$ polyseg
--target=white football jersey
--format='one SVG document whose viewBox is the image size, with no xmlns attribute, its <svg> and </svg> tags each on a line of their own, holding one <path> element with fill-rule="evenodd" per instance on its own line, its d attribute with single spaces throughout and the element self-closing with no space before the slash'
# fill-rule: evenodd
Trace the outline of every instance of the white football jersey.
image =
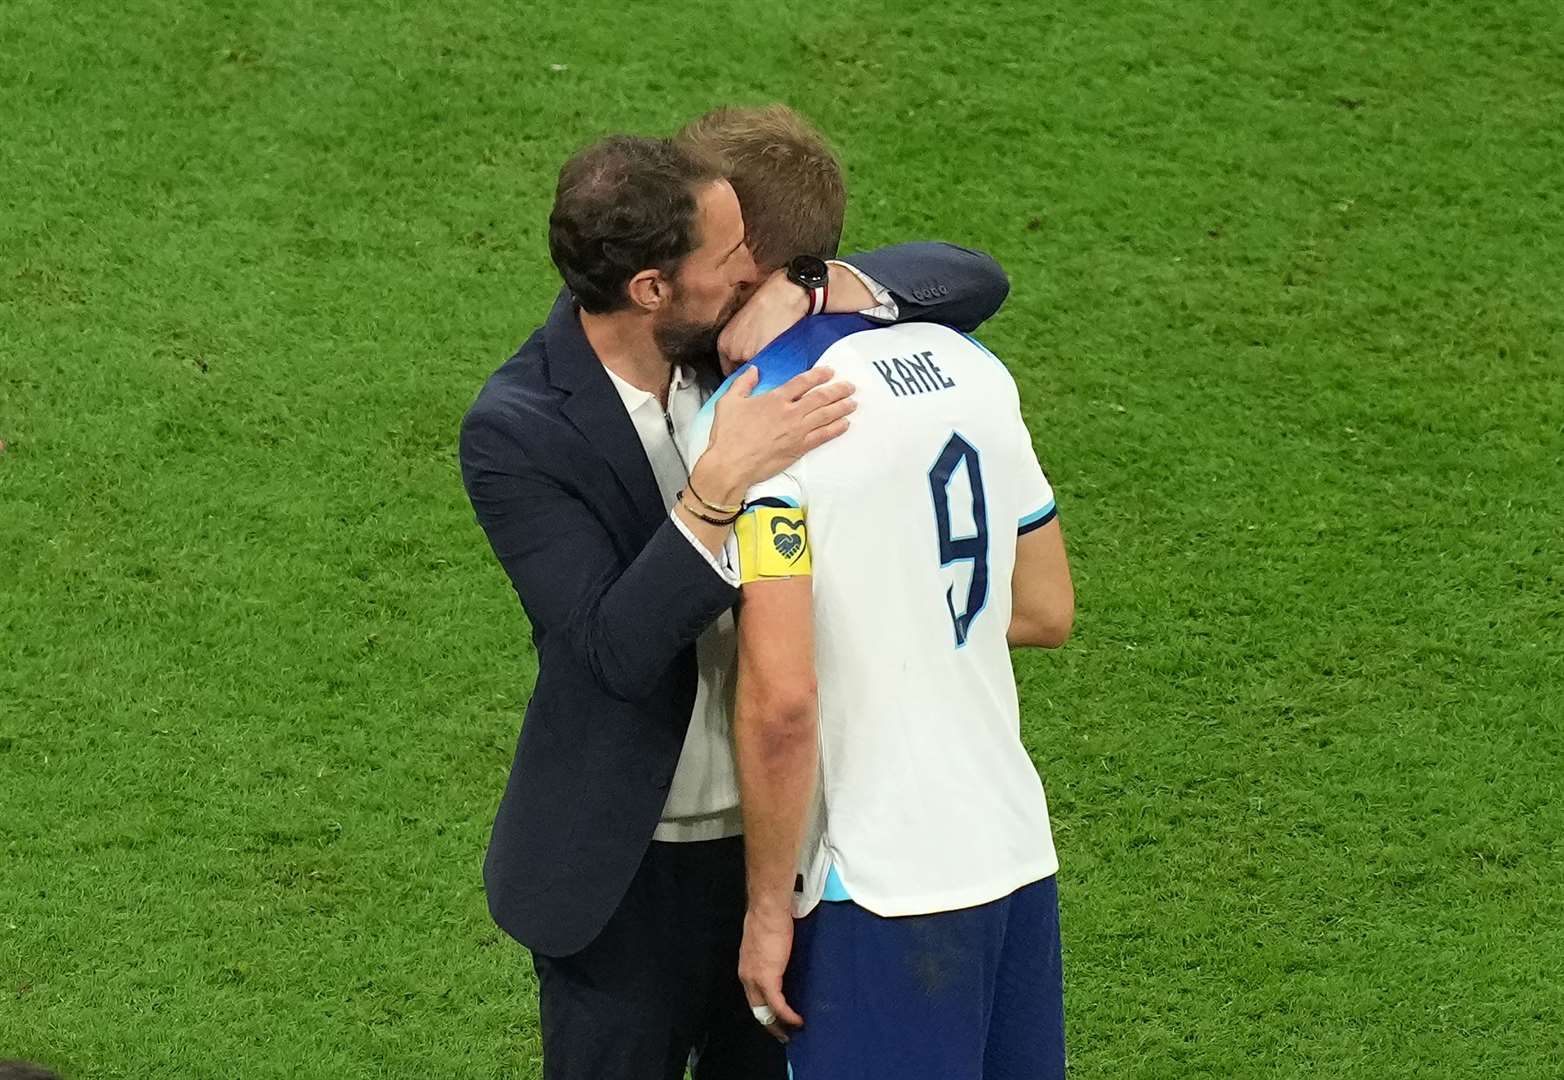
<svg viewBox="0 0 1564 1080">
<path fill-rule="evenodd" d="M 844 314 L 805 319 L 756 357 L 762 393 L 820 362 L 856 385 L 858 406 L 846 435 L 806 455 L 793 469 L 754 489 L 727 553 L 745 582 L 812 572 L 821 771 L 816 812 L 803 853 L 796 914 L 806 914 L 818 900 L 846 897 L 882 917 L 956 910 L 995 900 L 1057 871 L 1043 786 L 1020 738 L 1018 701 L 1007 640 L 1017 537 L 1052 520 L 1056 505 L 1022 418 L 1016 386 L 1006 367 L 972 338 L 938 324 L 914 323 L 884 326 Z M 689 461 L 707 446 L 719 391 L 705 406 L 692 429 Z"/>
</svg>

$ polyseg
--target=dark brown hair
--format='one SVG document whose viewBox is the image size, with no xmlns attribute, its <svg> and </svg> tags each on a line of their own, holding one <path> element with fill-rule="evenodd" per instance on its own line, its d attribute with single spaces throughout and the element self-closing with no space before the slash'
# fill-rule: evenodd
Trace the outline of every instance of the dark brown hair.
<svg viewBox="0 0 1564 1080">
<path fill-rule="evenodd" d="M 802 116 L 784 104 L 757 107 L 718 107 L 686 125 L 676 139 L 714 162 L 730 180 L 739 199 L 744 218 L 749 246 L 757 264 L 767 269 L 781 266 L 798 253 L 830 258 L 837 254 L 845 215 L 846 190 L 839 160 L 820 132 Z"/>
<path fill-rule="evenodd" d="M 561 169 L 549 223 L 549 252 L 564 280 L 584 310 L 600 314 L 628 306 L 627 283 L 639 272 L 653 268 L 675 276 L 682 261 L 700 242 L 695 225 L 699 190 L 722 176 L 712 163 L 669 139 L 614 135 L 592 144 L 571 157 Z"/>
</svg>

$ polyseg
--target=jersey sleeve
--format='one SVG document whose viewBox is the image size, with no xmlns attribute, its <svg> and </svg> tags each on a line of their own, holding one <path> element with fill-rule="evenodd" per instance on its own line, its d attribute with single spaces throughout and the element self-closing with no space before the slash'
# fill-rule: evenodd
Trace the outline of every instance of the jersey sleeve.
<svg viewBox="0 0 1564 1080">
<path fill-rule="evenodd" d="M 1024 508 L 1018 522 L 1018 534 L 1024 534 L 1046 525 L 1057 516 L 1057 506 L 1052 488 L 1043 471 L 1028 437 L 1024 449 L 1020 455 L 1021 487 L 1019 505 Z"/>
<path fill-rule="evenodd" d="M 742 584 L 810 575 L 812 571 L 812 555 L 808 539 L 807 514 L 802 485 L 796 473 L 785 472 L 749 490 L 744 511 L 736 523 L 728 544 L 728 560 Z"/>
<path fill-rule="evenodd" d="M 1008 467 L 1018 516 L 1018 535 L 1023 535 L 1046 525 L 1057 516 L 1057 507 L 1053 490 L 1038 460 L 1030 433 L 1021 410 L 1018 387 L 1004 364 L 986 345 L 970 334 L 964 334 L 968 341 L 988 355 L 1004 374 L 1002 396 L 1008 402 L 1010 427 L 1014 438 L 1013 449 L 1005 463 Z"/>
<path fill-rule="evenodd" d="M 1015 418 L 1017 429 L 1017 445 L 1013 461 L 1014 475 L 1017 479 L 1018 535 L 1023 535 L 1047 524 L 1057 516 L 1057 507 L 1054 492 L 1039 462 L 1031 436 L 1020 411 L 1019 400 L 1017 400 Z"/>
</svg>

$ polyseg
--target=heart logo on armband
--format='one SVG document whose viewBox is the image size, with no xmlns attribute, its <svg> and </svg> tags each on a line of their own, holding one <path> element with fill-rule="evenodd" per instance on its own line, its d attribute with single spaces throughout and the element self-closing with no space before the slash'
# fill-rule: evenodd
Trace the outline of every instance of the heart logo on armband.
<svg viewBox="0 0 1564 1080">
<path fill-rule="evenodd" d="M 804 519 L 793 521 L 778 516 L 772 519 L 771 528 L 773 533 L 772 542 L 778 553 L 791 562 L 797 561 L 804 548 L 804 541 L 798 531 L 804 527 Z M 785 529 L 793 531 L 779 531 Z"/>
</svg>

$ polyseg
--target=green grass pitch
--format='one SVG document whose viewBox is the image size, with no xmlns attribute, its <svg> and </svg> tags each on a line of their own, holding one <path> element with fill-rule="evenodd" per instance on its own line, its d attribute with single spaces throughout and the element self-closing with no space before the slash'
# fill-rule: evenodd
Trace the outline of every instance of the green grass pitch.
<svg viewBox="0 0 1564 1080">
<path fill-rule="evenodd" d="M 1072 1070 L 1077 1079 L 1558 1077 L 1564 1070 L 1564 27 L 1558 4 L 1113 0 L 1097 4 L 563 4 L 0 0 L 0 577 L 0 1054 L 43 1058 L 73 1078 L 501 1078 L 539 1075 L 531 968 L 485 916 L 478 867 L 534 665 L 524 620 L 468 511 L 453 459 L 458 419 L 480 384 L 542 317 L 557 284 L 543 242 L 554 173 L 570 149 L 607 130 L 666 131 L 714 103 L 788 100 L 814 117 L 841 147 L 850 180 L 849 244 L 942 237 L 990 249 L 1013 275 L 1012 299 L 982 336 L 1015 369 L 1075 560 L 1078 634 L 1062 653 L 1019 657 L 1026 741 L 1047 781 L 1060 846 Z"/>
</svg>

